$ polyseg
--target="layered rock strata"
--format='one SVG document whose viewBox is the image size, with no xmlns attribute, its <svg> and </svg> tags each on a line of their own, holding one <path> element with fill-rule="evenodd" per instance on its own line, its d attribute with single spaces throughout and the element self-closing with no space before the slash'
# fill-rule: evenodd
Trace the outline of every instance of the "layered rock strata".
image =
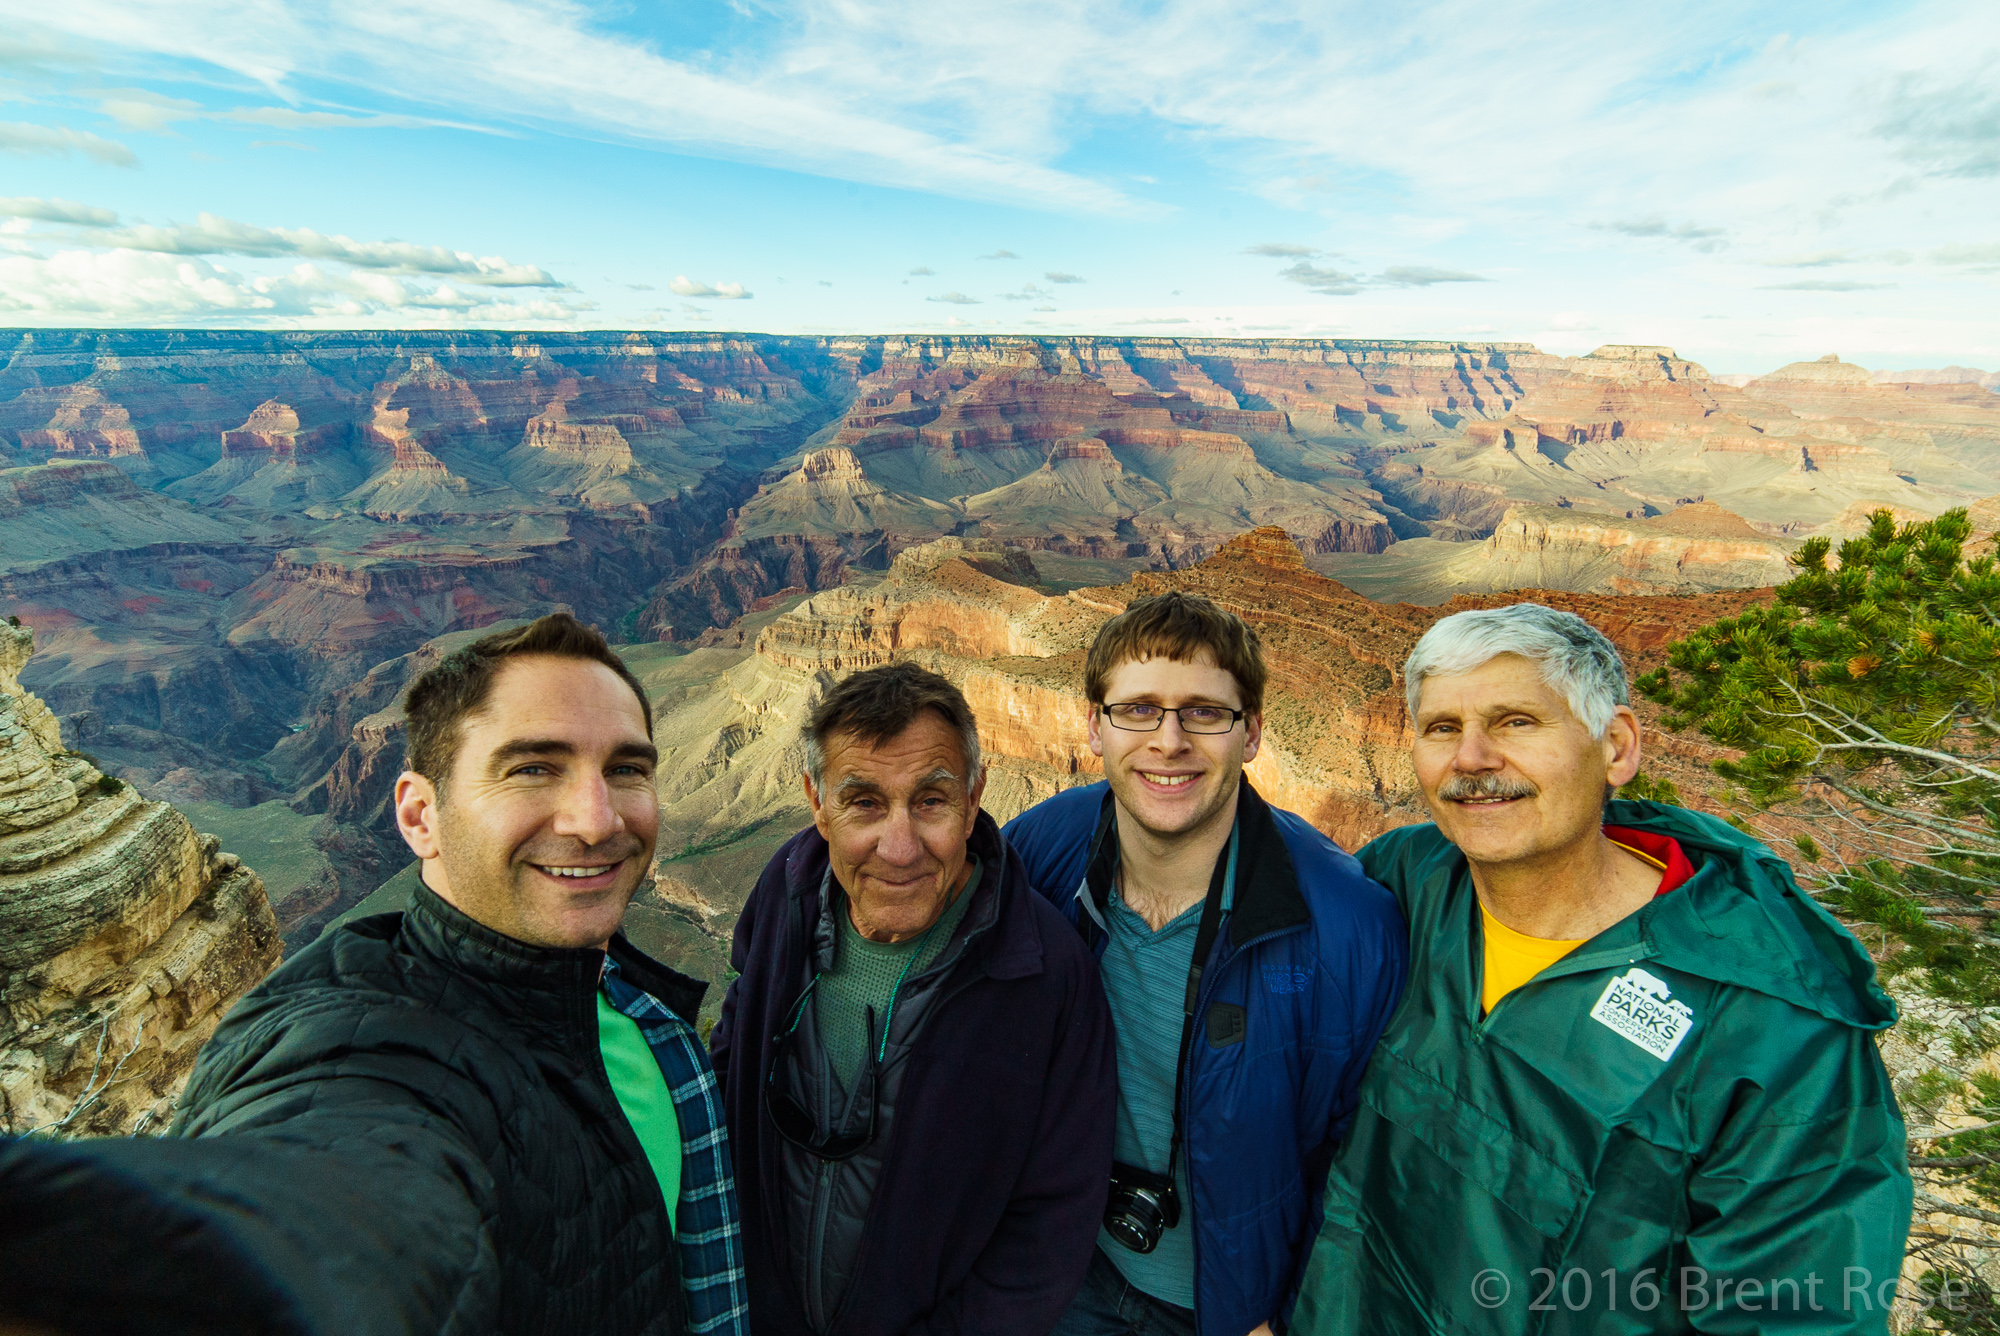
<svg viewBox="0 0 2000 1336">
<path fill-rule="evenodd" d="M 131 785 L 103 776 L 87 756 L 64 749 L 57 722 L 44 704 L 18 684 L 33 643 L 27 630 L 0 624 L 0 1131 L 120 1134 L 157 1124 L 171 1105 L 199 1049 L 230 1003 L 277 964 L 280 952 L 277 923 L 257 875 L 165 803 L 145 801 Z"/>
</svg>

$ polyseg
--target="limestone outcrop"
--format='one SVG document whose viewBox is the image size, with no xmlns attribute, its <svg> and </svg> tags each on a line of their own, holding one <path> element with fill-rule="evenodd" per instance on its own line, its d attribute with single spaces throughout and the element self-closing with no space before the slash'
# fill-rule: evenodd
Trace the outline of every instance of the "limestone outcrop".
<svg viewBox="0 0 2000 1336">
<path fill-rule="evenodd" d="M 131 785 L 103 775 L 87 756 L 64 749 L 57 720 L 18 680 L 34 644 L 28 630 L 0 623 L 0 1132 L 59 1129 L 67 1134 L 131 1132 L 159 1122 L 180 1089 L 197 1052 L 232 1001 L 277 964 L 280 953 L 278 926 L 258 875 L 165 803 L 146 801 Z"/>
</svg>

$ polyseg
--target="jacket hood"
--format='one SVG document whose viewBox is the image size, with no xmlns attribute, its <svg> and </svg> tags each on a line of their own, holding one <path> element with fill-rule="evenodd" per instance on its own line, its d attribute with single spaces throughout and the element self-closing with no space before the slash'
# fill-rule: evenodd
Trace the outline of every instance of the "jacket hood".
<svg viewBox="0 0 2000 1336">
<path fill-rule="evenodd" d="M 1718 818 L 1684 808 L 1634 800 L 1614 800 L 1607 805 L 1604 822 L 1668 836 L 1678 841 L 1698 870 L 1693 878 L 1641 911 L 1638 926 L 1660 963 L 1690 974 L 1763 993 L 1836 1021 L 1868 1030 L 1883 1030 L 1896 1021 L 1896 1006 L 1877 984 L 1875 965 L 1860 942 L 1825 909 L 1799 888 L 1788 865 L 1765 845 Z"/>
</svg>

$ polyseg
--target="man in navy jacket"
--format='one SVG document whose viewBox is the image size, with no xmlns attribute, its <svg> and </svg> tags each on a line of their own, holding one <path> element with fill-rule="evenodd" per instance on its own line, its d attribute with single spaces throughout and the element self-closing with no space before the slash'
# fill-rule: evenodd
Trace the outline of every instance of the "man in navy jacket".
<svg viewBox="0 0 2000 1336">
<path fill-rule="evenodd" d="M 1064 792 L 1019 816 L 1003 831 L 1037 888 L 1063 910 L 1097 956 L 1117 1030 L 1119 1093 L 1112 1194 L 1085 1286 L 1056 1328 L 1058 1336 L 1260 1336 L 1283 1332 L 1318 1224 L 1329 1159 L 1355 1113 L 1359 1080 L 1404 985 L 1408 933 L 1394 899 L 1307 821 L 1266 804 L 1242 775 L 1260 746 L 1265 669 L 1254 629 L 1204 597 L 1172 593 L 1138 601 L 1100 629 L 1085 666 L 1091 750 L 1104 759 L 1106 782 Z"/>
<path fill-rule="evenodd" d="M 760 1336 L 1046 1336 L 1084 1280 L 1107 1190 L 1117 1083 L 1111 1018 L 1086 945 L 1034 887 L 979 802 L 984 785 L 975 720 L 961 693 L 945 679 L 906 662 L 855 673 L 826 693 L 806 727 L 806 790 L 816 821 L 781 848 L 766 868 L 735 927 L 733 981 L 711 1041 L 737 1168 L 751 1328 Z"/>
</svg>

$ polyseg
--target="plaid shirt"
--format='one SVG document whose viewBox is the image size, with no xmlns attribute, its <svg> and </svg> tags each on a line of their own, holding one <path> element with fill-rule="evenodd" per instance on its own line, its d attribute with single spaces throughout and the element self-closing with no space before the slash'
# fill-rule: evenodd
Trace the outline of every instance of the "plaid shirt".
<svg viewBox="0 0 2000 1336">
<path fill-rule="evenodd" d="M 706 1052 L 693 1028 L 652 997 L 621 978 L 616 963 L 607 956 L 601 983 L 613 1008 L 636 1021 L 665 1078 L 678 1120 L 682 1143 L 682 1173 L 674 1225 L 691 1333 L 749 1336 L 749 1316 L 735 1183 L 719 1088 Z"/>
</svg>

